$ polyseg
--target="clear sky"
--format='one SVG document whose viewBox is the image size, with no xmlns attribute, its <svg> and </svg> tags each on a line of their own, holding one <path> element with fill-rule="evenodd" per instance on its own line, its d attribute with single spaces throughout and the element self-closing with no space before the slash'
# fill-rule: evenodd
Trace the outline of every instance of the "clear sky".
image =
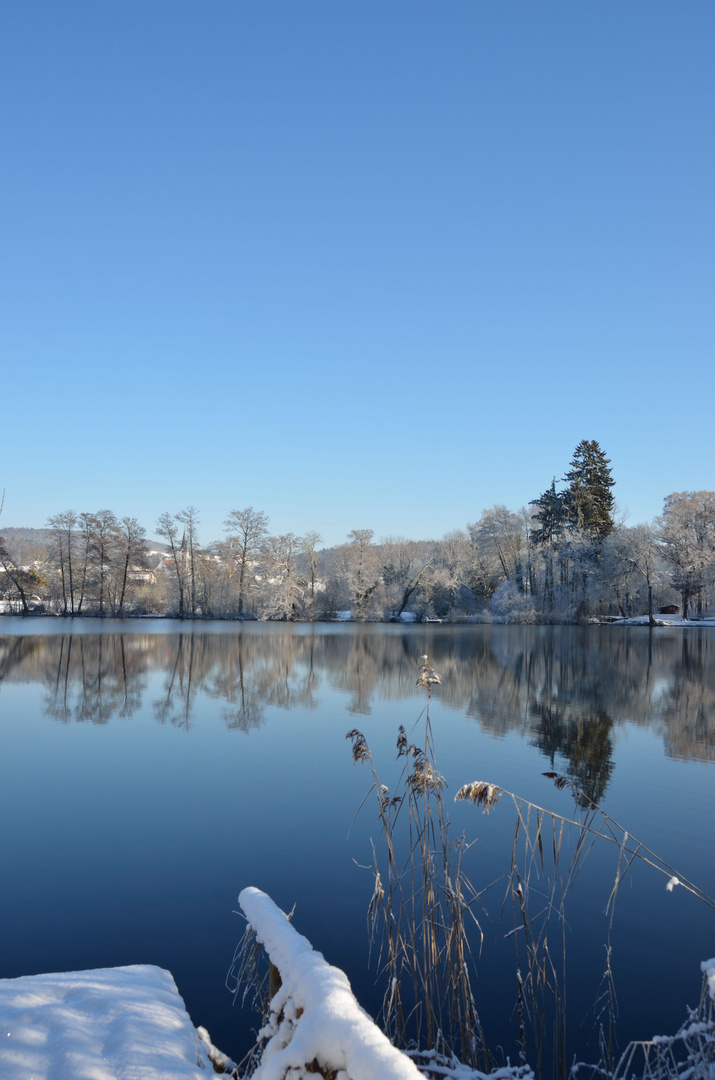
<svg viewBox="0 0 715 1080">
<path fill-rule="evenodd" d="M 268 513 L 273 532 L 318 530 L 331 545 L 355 528 L 425 539 L 464 525 L 496 502 L 516 510 L 563 475 L 578 441 L 596 438 L 611 459 L 617 500 L 631 524 L 656 516 L 669 492 L 715 487 L 715 4 L 710 0 L 75 0 L 0 0 L 0 486 L 7 489 L 2 525 L 42 526 L 50 513 L 105 509 L 138 517 L 152 535 L 158 514 L 196 505 L 202 541 L 217 539 L 229 510 L 251 505 Z"/>
</svg>

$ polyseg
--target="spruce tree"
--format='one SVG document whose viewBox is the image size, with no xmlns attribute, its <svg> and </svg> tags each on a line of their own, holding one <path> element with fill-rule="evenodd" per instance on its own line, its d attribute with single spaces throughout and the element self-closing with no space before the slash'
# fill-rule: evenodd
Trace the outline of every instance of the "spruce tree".
<svg viewBox="0 0 715 1080">
<path fill-rule="evenodd" d="M 532 529 L 531 538 L 533 543 L 541 544 L 555 542 L 563 531 L 565 520 L 564 498 L 563 493 L 557 492 L 555 486 L 556 480 L 553 477 L 551 487 L 537 499 L 531 501 L 530 505 L 537 508 L 533 515 L 534 520 L 538 522 L 538 528 Z"/>
<path fill-rule="evenodd" d="M 563 495 L 567 526 L 571 529 L 582 529 L 601 540 L 610 533 L 614 527 L 612 515 L 614 500 L 611 490 L 615 482 L 611 477 L 610 462 L 596 440 L 582 440 L 575 449 L 570 469 L 563 479 L 569 484 Z"/>
</svg>

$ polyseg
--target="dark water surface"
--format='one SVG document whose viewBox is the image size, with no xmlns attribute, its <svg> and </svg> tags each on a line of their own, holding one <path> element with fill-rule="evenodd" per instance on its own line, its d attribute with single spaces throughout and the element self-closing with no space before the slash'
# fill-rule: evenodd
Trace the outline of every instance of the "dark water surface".
<svg viewBox="0 0 715 1080">
<path fill-rule="evenodd" d="M 466 781 L 486 779 L 564 814 L 574 813 L 574 798 L 541 776 L 551 767 L 570 776 L 628 830 L 712 896 L 715 889 L 715 632 L 707 629 L 327 626 L 0 618 L 0 977 L 149 962 L 172 970 L 195 1024 L 205 1024 L 218 1046 L 237 1058 L 249 1044 L 253 1015 L 235 1006 L 223 982 L 244 923 L 234 912 L 241 888 L 256 884 L 286 910 L 296 905 L 295 924 L 330 961 L 347 970 L 358 999 L 375 1014 L 383 992 L 367 960 L 366 908 L 372 891 L 370 838 L 378 834 L 372 801 L 351 824 L 371 779 L 366 768 L 353 766 L 344 734 L 356 726 L 366 734 L 382 781 L 393 786 L 399 770 L 394 747 L 399 723 L 420 743 L 424 692 L 415 687 L 417 659 L 425 651 L 445 679 L 430 706 L 438 763 L 447 781 L 455 831 L 475 840 L 469 871 L 482 886 L 508 872 L 515 813 L 504 800 L 488 816 L 450 797 Z M 667 894 L 664 878 L 640 865 L 620 889 L 613 940 L 621 1042 L 675 1030 L 700 991 L 699 962 L 715 955 L 715 915 L 681 888 Z M 573 1043 L 585 1057 L 590 1024 L 577 1024 L 597 993 L 607 932 L 606 907 L 618 855 L 597 851 L 577 885 L 568 919 L 569 1009 Z M 513 946 L 503 946 L 510 916 L 500 919 L 503 883 L 487 893 L 476 991 L 488 1041 L 515 1059 Z"/>
</svg>

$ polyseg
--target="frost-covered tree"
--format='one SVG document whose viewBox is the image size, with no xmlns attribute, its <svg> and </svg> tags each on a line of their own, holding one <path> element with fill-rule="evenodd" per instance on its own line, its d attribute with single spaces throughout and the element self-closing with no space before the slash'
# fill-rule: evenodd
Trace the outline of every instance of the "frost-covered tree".
<svg viewBox="0 0 715 1080">
<path fill-rule="evenodd" d="M 432 563 L 427 572 L 426 592 L 435 615 L 453 617 L 457 609 L 472 610 L 473 596 L 469 583 L 471 572 L 472 544 L 465 530 L 453 530 L 434 544 Z"/>
<path fill-rule="evenodd" d="M 691 600 L 696 599 L 698 614 L 702 614 L 705 591 L 715 578 L 715 492 L 704 491 L 673 493 L 666 497 L 662 516 L 659 520 L 659 536 L 664 557 L 671 564 L 673 588 L 682 595 L 682 617 L 688 619 Z"/>
<path fill-rule="evenodd" d="M 84 512 L 79 515 L 78 522 L 78 552 L 75 577 L 76 583 L 77 605 L 75 609 L 77 614 L 82 614 L 84 603 L 88 598 L 88 591 L 91 587 L 92 569 L 93 520 L 94 515 L 88 512 Z"/>
<path fill-rule="evenodd" d="M 643 524 L 632 527 L 616 529 L 608 538 L 606 549 L 613 568 L 611 575 L 611 585 L 615 594 L 619 612 L 624 617 L 632 616 L 634 603 L 640 603 L 640 614 L 646 602 L 650 625 L 654 623 L 654 588 L 662 586 L 663 576 L 662 569 L 663 559 L 656 530 L 649 524 Z M 642 592 L 645 587 L 645 598 Z"/>
<path fill-rule="evenodd" d="M 374 606 L 375 594 L 381 582 L 380 563 L 377 550 L 372 543 L 373 529 L 356 529 L 348 534 L 349 543 L 341 549 L 341 557 L 342 567 L 349 592 L 353 617 L 359 621 L 364 621 L 374 614 Z"/>
<path fill-rule="evenodd" d="M 86 540 L 87 576 L 94 590 L 98 613 L 104 615 L 108 597 L 108 586 L 111 575 L 115 567 L 120 540 L 120 526 L 115 514 L 110 510 L 105 509 L 92 514 L 82 515 Z"/>
<path fill-rule="evenodd" d="M 185 613 L 185 604 L 186 578 L 184 561 L 181 555 L 181 543 L 178 536 L 179 531 L 175 517 L 168 512 L 164 512 L 157 521 L 156 532 L 167 541 L 170 549 L 172 562 L 178 593 L 178 613 L 181 618 Z"/>
<path fill-rule="evenodd" d="M 66 511 L 47 519 L 52 535 L 51 558 L 59 580 L 58 590 L 60 594 L 63 613 L 67 615 L 80 615 L 94 603 L 99 614 L 105 614 L 107 606 L 116 611 L 118 591 L 117 574 L 122 532 L 117 516 L 110 510 L 101 510 L 94 513 L 85 512 L 78 515 L 73 511 Z"/>
<path fill-rule="evenodd" d="M 477 523 L 467 525 L 473 545 L 474 568 L 481 583 L 484 597 L 488 599 L 498 586 L 501 580 L 513 581 L 520 592 L 524 592 L 528 585 L 528 576 L 525 571 L 528 558 L 528 532 L 525 516 L 509 511 L 504 505 L 496 505 L 490 509 L 483 511 Z"/>
<path fill-rule="evenodd" d="M 65 615 L 74 615 L 76 610 L 75 587 L 75 549 L 79 519 L 75 511 L 69 510 L 50 517 L 47 522 L 47 527 L 51 530 L 52 538 L 52 552 L 54 559 L 55 567 L 60 579 L 62 610 Z"/>
<path fill-rule="evenodd" d="M 323 585 L 319 578 L 321 558 L 318 547 L 323 541 L 321 535 L 315 531 L 308 531 L 299 541 L 299 549 L 305 563 L 305 595 L 304 599 L 306 616 L 312 620 L 316 618 L 316 593 L 322 591 Z"/>
<path fill-rule="evenodd" d="M 142 564 L 146 556 L 146 550 L 145 529 L 141 526 L 136 518 L 127 516 L 121 519 L 119 524 L 118 559 L 118 571 L 117 580 L 118 590 L 117 613 L 120 617 L 124 614 L 124 609 L 130 582 L 130 571 L 133 566 Z"/>
<path fill-rule="evenodd" d="M 184 561 L 189 595 L 189 613 L 194 616 L 197 612 L 197 588 L 198 518 L 198 510 L 192 505 L 176 514 L 176 519 L 183 527 L 183 534 L 181 548 L 182 557 Z"/>
<path fill-rule="evenodd" d="M 225 522 L 226 530 L 230 535 L 222 547 L 222 552 L 233 564 L 236 576 L 238 593 L 238 617 L 243 616 L 248 592 L 255 582 L 255 570 L 267 533 L 268 518 L 264 512 L 256 511 L 251 507 L 240 510 L 232 510 Z"/>
<path fill-rule="evenodd" d="M 427 568 L 431 562 L 431 557 L 424 544 L 401 537 L 386 537 L 381 540 L 381 569 L 385 608 L 390 617 L 399 618 L 413 599 Z"/>
<path fill-rule="evenodd" d="M 555 588 L 556 601 L 554 606 L 565 620 L 588 618 L 603 599 L 604 587 L 604 553 L 601 539 L 584 529 L 572 529 L 558 546 L 556 564 L 558 571 L 558 584 Z"/>
<path fill-rule="evenodd" d="M 291 533 L 278 536 L 270 536 L 265 541 L 262 560 L 264 572 L 263 611 L 266 618 L 292 621 L 300 617 L 305 591 L 305 584 L 298 573 L 297 558 L 302 546 L 302 539 Z"/>
<path fill-rule="evenodd" d="M 569 484 L 563 495 L 566 523 L 568 529 L 583 529 L 593 537 L 604 538 L 614 527 L 613 517 L 614 499 L 611 489 L 615 483 L 611 476 L 610 461 L 596 440 L 583 440 L 576 446 L 569 470 L 563 479 Z"/>
</svg>

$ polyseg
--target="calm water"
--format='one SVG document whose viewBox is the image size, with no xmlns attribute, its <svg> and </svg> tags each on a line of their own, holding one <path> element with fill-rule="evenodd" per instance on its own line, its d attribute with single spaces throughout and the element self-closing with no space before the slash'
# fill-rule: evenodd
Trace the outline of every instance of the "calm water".
<svg viewBox="0 0 715 1080">
<path fill-rule="evenodd" d="M 394 744 L 399 723 L 419 743 L 424 692 L 415 688 L 417 658 L 426 651 L 445 679 L 430 708 L 439 765 L 452 791 L 473 778 L 489 780 L 565 814 L 574 812 L 573 799 L 540 775 L 549 768 L 568 773 L 618 821 L 711 895 L 715 895 L 715 632 L 633 628 L 303 626 L 0 618 L 0 976 L 150 962 L 171 969 L 192 1016 L 229 1055 L 240 1056 L 249 1042 L 253 1016 L 233 1004 L 223 982 L 244 923 L 235 913 L 239 889 L 257 884 L 287 910 L 296 904 L 295 924 L 329 960 L 347 970 L 358 998 L 374 1014 L 383 994 L 367 961 L 366 908 L 371 893 L 370 838 L 378 832 L 371 802 L 352 825 L 354 814 L 369 785 L 368 771 L 352 765 L 345 733 L 356 726 L 367 735 L 382 781 L 392 786 L 397 775 Z M 664 879 L 639 867 L 621 890 L 615 924 L 613 960 L 619 994 L 621 1041 L 675 1029 L 699 993 L 699 962 L 715 954 L 715 915 L 682 890 L 666 893 Z M 574 1043 L 584 1045 L 590 1027 L 576 1024 L 594 998 L 604 956 L 605 908 L 616 867 L 611 852 L 597 853 L 582 876 L 569 913 L 570 1003 Z M 486 895 L 485 940 L 476 988 L 488 1040 L 513 1056 L 513 972 L 502 940 L 510 925 L 499 920 L 503 884 Z M 455 830 L 477 840 L 470 854 L 472 876 L 484 886 L 507 871 L 515 818 L 504 799 L 488 818 L 462 803 L 451 806 Z"/>
</svg>

